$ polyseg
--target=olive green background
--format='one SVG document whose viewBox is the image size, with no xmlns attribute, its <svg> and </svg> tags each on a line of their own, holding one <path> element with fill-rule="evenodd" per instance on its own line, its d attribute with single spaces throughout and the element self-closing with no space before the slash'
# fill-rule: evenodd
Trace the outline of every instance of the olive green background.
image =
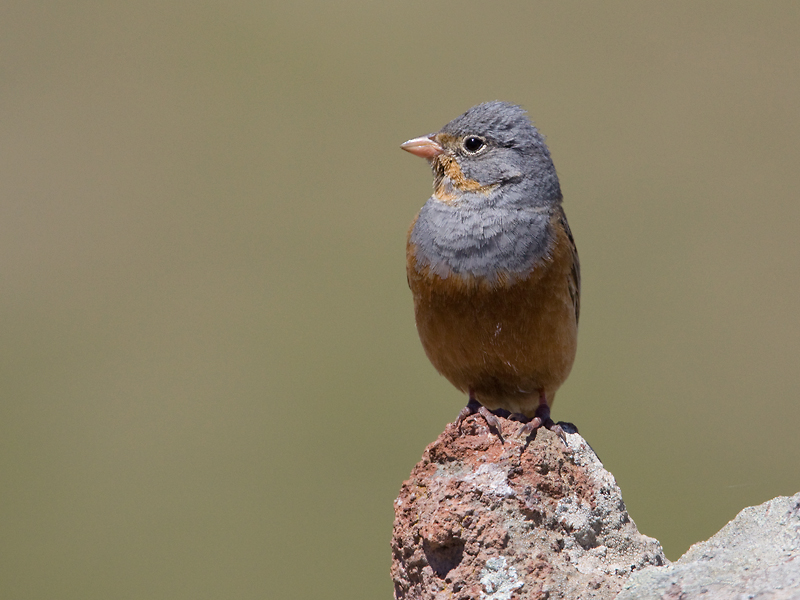
<svg viewBox="0 0 800 600">
<path fill-rule="evenodd" d="M 661 540 L 671 560 L 715 532 L 743 507 L 800 491 L 800 312 L 800 3 L 368 2 L 16 2 L 0 6 L 0 597 L 18 599 L 389 598 L 392 501 L 415 462 L 466 401 L 429 366 L 416 337 L 404 270 L 405 230 L 431 190 L 427 164 L 397 148 L 406 139 L 431 132 L 475 103 L 498 98 L 523 104 L 549 140 L 584 269 L 578 361 L 554 405 L 554 418 L 574 422 L 617 478 L 639 530 Z"/>
</svg>

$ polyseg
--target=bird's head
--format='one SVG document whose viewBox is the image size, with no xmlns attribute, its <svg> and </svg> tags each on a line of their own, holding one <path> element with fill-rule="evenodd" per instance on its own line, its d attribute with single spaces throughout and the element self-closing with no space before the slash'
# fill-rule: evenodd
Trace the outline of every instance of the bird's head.
<svg viewBox="0 0 800 600">
<path fill-rule="evenodd" d="M 478 208 L 483 205 L 515 205 L 519 207 L 544 207 L 560 202 L 561 194 L 557 175 L 543 137 L 530 121 L 526 113 L 521 107 L 505 102 L 494 101 L 475 106 L 443 127 L 438 133 L 412 139 L 401 145 L 404 150 L 429 160 L 434 174 L 434 199 L 449 205 L 468 205 Z"/>
</svg>

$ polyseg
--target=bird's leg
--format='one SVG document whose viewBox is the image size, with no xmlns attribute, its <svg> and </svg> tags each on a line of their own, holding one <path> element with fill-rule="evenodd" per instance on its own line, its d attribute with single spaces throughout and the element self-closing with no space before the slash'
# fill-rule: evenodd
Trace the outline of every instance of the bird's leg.
<svg viewBox="0 0 800 600">
<path fill-rule="evenodd" d="M 550 418 L 550 410 L 544 390 L 540 390 L 539 404 L 536 410 L 534 418 L 525 423 L 520 429 L 519 433 L 526 437 L 536 430 L 543 426 L 557 435 L 566 443 L 566 437 L 562 428 Z M 512 415 L 513 418 L 519 415 Z"/>
<path fill-rule="evenodd" d="M 483 417 L 490 429 L 494 429 L 501 441 L 503 441 L 502 430 L 500 423 L 497 417 L 493 414 L 476 399 L 473 390 L 469 391 L 469 400 L 467 404 L 460 412 L 455 423 L 460 433 L 462 422 L 469 416 L 473 414 L 479 414 Z"/>
</svg>

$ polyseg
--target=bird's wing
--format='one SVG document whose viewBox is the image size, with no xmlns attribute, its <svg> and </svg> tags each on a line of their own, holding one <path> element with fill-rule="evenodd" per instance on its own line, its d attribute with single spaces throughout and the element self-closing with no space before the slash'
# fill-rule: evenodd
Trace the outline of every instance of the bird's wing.
<svg viewBox="0 0 800 600">
<path fill-rule="evenodd" d="M 580 263 L 577 248 L 566 217 L 563 208 L 559 206 L 558 218 L 566 233 L 570 243 L 572 258 L 572 264 L 569 283 L 569 292 L 574 306 L 576 323 L 579 321 L 580 307 L 580 292 L 581 288 L 580 271 Z"/>
</svg>

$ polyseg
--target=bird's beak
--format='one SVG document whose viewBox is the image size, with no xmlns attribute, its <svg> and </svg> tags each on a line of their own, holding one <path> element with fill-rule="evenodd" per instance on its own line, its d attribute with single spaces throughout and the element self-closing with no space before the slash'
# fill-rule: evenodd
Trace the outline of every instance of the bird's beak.
<svg viewBox="0 0 800 600">
<path fill-rule="evenodd" d="M 405 150 L 415 155 L 429 160 L 443 153 L 444 149 L 434 138 L 435 133 L 430 135 L 416 138 L 404 142 L 400 147 Z"/>
</svg>

